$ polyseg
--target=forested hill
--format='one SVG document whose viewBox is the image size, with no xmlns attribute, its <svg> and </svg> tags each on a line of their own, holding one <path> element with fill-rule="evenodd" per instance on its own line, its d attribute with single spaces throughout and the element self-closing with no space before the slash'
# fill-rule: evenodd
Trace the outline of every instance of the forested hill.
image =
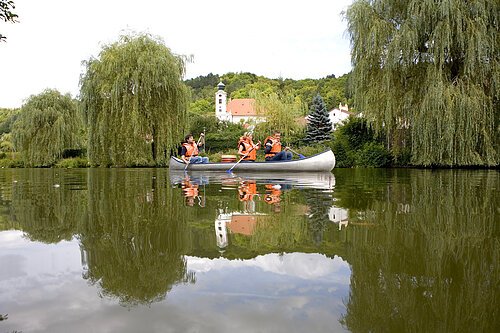
<svg viewBox="0 0 500 333">
<path fill-rule="evenodd" d="M 318 93 L 322 96 L 329 110 L 335 107 L 342 103 L 352 104 L 349 89 L 349 73 L 337 78 L 333 75 L 329 75 L 324 78 L 318 79 L 308 79 L 298 80 L 278 78 L 279 79 L 271 79 L 250 73 L 228 73 L 220 76 L 211 73 L 205 76 L 201 76 L 184 81 L 191 89 L 191 104 L 190 111 L 196 113 L 202 113 L 213 112 L 214 95 L 218 83 L 222 81 L 226 85 L 225 90 L 228 94 L 228 98 L 249 98 L 251 90 L 256 90 L 262 93 L 290 93 L 300 98 L 305 103 L 310 104 L 314 96 Z"/>
</svg>

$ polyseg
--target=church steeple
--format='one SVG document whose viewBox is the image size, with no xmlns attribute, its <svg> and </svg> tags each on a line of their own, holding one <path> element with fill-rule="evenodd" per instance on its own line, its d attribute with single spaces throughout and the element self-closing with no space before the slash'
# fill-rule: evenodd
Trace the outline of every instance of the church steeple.
<svg viewBox="0 0 500 333">
<path fill-rule="evenodd" d="M 215 110 L 217 119 L 221 121 L 229 121 L 231 117 L 227 112 L 227 94 L 224 90 L 225 86 L 221 81 L 217 86 L 218 89 L 215 95 Z"/>
<path fill-rule="evenodd" d="M 225 86 L 222 82 L 219 82 L 218 87 L 217 85 L 218 89 L 219 90 L 224 90 Z"/>
</svg>

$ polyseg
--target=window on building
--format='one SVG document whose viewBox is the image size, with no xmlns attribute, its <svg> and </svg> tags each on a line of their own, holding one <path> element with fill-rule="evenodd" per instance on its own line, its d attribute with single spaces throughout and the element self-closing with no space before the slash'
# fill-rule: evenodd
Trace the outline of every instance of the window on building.
<svg viewBox="0 0 500 333">
<path fill-rule="evenodd" d="M 222 99 L 219 99 L 219 104 L 222 104 Z"/>
</svg>

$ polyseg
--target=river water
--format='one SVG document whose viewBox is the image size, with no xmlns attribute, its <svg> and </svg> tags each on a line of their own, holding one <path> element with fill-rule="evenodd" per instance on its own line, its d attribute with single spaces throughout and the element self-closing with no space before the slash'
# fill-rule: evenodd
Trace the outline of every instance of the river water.
<svg viewBox="0 0 500 333">
<path fill-rule="evenodd" d="M 335 169 L 332 173 L 313 174 L 169 173 L 168 169 L 2 169 L 0 176 L 0 332 L 346 332 L 495 332 L 500 326 L 500 172 L 492 170 L 344 169 Z"/>
</svg>

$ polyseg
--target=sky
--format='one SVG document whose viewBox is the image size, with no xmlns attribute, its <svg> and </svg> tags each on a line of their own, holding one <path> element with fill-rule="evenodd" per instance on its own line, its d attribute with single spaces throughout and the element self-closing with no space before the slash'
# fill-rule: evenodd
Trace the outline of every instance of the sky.
<svg viewBox="0 0 500 333">
<path fill-rule="evenodd" d="M 11 108 L 21 107 L 25 99 L 49 88 L 77 97 L 79 90 L 79 79 L 84 70 L 82 61 L 98 56 L 103 46 L 115 42 L 121 34 L 133 32 L 145 32 L 161 38 L 174 54 L 193 55 L 193 62 L 187 64 L 186 79 L 211 73 L 220 75 L 230 72 L 249 72 L 270 78 L 317 79 L 333 74 L 340 76 L 351 71 L 349 39 L 346 32 L 347 24 L 341 13 L 351 4 L 353 0 L 254 0 L 250 1 L 228 0 L 209 1 L 205 0 L 143 0 L 139 1 L 123 0 L 14 0 L 19 23 L 0 22 L 0 33 L 7 37 L 7 41 L 0 44 L 0 107 Z"/>
</svg>

